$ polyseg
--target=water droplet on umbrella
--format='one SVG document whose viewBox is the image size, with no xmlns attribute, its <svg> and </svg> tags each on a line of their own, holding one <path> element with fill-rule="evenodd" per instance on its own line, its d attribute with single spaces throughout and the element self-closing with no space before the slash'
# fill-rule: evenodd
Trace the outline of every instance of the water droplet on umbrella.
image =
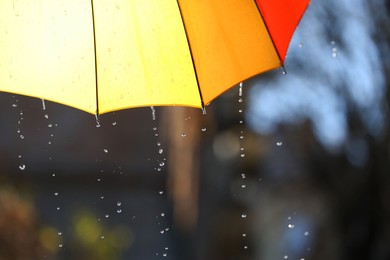
<svg viewBox="0 0 390 260">
<path fill-rule="evenodd" d="M 122 211 L 123 210 L 119 209 L 118 208 L 117 213 L 121 213 Z"/>
<path fill-rule="evenodd" d="M 106 213 L 105 218 L 109 218 L 109 214 L 107 214 Z"/>
<path fill-rule="evenodd" d="M 294 224 L 288 224 L 288 228 L 292 229 L 296 226 Z"/>
<path fill-rule="evenodd" d="M 121 202 L 117 202 L 117 206 L 121 206 L 122 203 Z"/>
<path fill-rule="evenodd" d="M 245 237 L 248 235 L 245 233 L 243 233 L 242 236 Z"/>
<path fill-rule="evenodd" d="M 59 244 L 59 247 L 62 248 L 63 246 L 63 244 Z"/>
<path fill-rule="evenodd" d="M 288 259 L 288 256 L 286 255 L 282 258 L 287 259 Z"/>
<path fill-rule="evenodd" d="M 242 218 L 246 218 L 248 216 L 246 214 L 242 214 L 241 216 Z"/>
<path fill-rule="evenodd" d="M 57 196 L 60 194 L 57 192 L 55 192 L 54 195 Z"/>
<path fill-rule="evenodd" d="M 164 192 L 163 191 L 159 191 L 159 193 L 161 196 Z"/>
<path fill-rule="evenodd" d="M 108 153 L 108 149 L 106 149 L 102 150 L 106 153 Z"/>
<path fill-rule="evenodd" d="M 309 232 L 307 230 L 305 233 L 304 231 L 304 236 L 308 236 L 309 234 Z"/>
<path fill-rule="evenodd" d="M 45 100 L 43 98 L 42 100 L 42 106 L 43 110 L 46 110 Z"/>
<path fill-rule="evenodd" d="M 117 122 L 113 122 L 112 124 L 113 126 L 117 125 Z"/>
<path fill-rule="evenodd" d="M 19 165 L 19 169 L 23 171 L 24 169 L 25 171 L 26 166 L 24 164 L 20 164 L 22 165 Z"/>
<path fill-rule="evenodd" d="M 164 217 L 165 215 L 165 213 L 161 213 L 161 216 Z"/>
<path fill-rule="evenodd" d="M 61 236 L 62 234 L 62 232 L 58 232 L 58 235 Z"/>
<path fill-rule="evenodd" d="M 202 128 L 201 131 L 204 132 L 208 129 L 206 128 Z"/>
<path fill-rule="evenodd" d="M 164 162 L 160 162 L 159 166 L 163 167 L 165 164 Z"/>
<path fill-rule="evenodd" d="M 277 146 L 282 146 L 283 144 L 283 142 L 281 141 L 279 141 L 277 142 L 276 143 Z"/>
<path fill-rule="evenodd" d="M 186 133 L 182 133 L 181 135 L 182 137 L 186 137 L 188 135 Z"/>
<path fill-rule="evenodd" d="M 158 152 L 160 153 L 158 154 L 162 154 L 163 153 L 163 149 L 161 147 Z"/>
</svg>

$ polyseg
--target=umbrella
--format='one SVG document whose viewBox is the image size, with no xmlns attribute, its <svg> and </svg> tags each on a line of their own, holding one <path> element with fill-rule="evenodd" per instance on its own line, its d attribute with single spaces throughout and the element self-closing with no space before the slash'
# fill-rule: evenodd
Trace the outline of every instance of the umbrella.
<svg viewBox="0 0 390 260">
<path fill-rule="evenodd" d="M 0 1 L 0 91 L 8 92 L 40 98 L 64 104 L 94 114 L 100 114 L 132 107 L 152 106 L 157 105 L 203 107 L 228 89 L 249 78 L 266 71 L 282 66 L 291 37 L 310 0 L 163 0 L 7 0 Z"/>
</svg>

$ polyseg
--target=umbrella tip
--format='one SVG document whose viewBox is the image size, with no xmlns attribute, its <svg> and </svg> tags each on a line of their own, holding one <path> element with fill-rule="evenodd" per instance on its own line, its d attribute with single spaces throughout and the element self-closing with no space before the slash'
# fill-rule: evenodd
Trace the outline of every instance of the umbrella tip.
<svg viewBox="0 0 390 260">
<path fill-rule="evenodd" d="M 284 76 L 286 73 L 287 75 L 287 71 L 283 63 L 282 67 Z"/>
<path fill-rule="evenodd" d="M 202 105 L 202 109 L 201 107 L 202 111 L 202 113 L 203 115 L 207 115 L 207 113 L 206 109 L 204 105 Z"/>
<path fill-rule="evenodd" d="M 100 116 L 97 112 L 97 114 L 95 114 L 96 123 L 96 127 L 100 127 Z"/>
</svg>

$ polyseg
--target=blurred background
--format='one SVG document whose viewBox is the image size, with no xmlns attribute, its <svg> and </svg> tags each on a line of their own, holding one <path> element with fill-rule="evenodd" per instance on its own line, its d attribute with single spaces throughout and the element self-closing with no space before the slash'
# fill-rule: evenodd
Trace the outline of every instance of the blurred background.
<svg viewBox="0 0 390 260">
<path fill-rule="evenodd" d="M 283 259 L 390 259 L 390 155 L 389 107 L 390 62 L 389 41 L 390 35 L 389 2 L 384 0 L 313 0 L 291 42 L 284 70 L 272 71 L 249 80 L 233 88 L 207 107 L 207 115 L 196 109 L 176 107 L 159 107 L 132 109 L 103 115 L 97 121 L 93 116 L 71 108 L 37 99 L 2 93 L 0 99 L 0 259 L 181 259 L 198 260 L 260 259 L 264 260 Z"/>
</svg>

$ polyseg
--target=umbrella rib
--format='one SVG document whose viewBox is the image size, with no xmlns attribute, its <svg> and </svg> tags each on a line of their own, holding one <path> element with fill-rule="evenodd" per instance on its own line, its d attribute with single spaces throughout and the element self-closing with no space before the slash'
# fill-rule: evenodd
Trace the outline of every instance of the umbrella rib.
<svg viewBox="0 0 390 260">
<path fill-rule="evenodd" d="M 96 37 L 95 18 L 94 5 L 93 0 L 91 0 L 91 11 L 92 17 L 93 35 L 94 53 L 95 80 L 96 96 L 96 115 L 98 118 L 99 114 L 99 108 L 98 89 L 98 70 L 97 65 L 98 67 L 97 60 L 97 52 Z"/>
<path fill-rule="evenodd" d="M 200 86 L 197 72 L 193 55 L 190 41 L 189 41 L 187 29 L 183 18 L 181 7 L 179 1 L 180 0 L 177 0 L 177 2 L 181 19 L 185 33 L 188 46 L 192 62 L 194 72 L 198 88 L 199 93 L 201 100 L 201 104 L 203 113 L 206 114 L 206 110 L 205 107 L 201 90 Z"/>
<path fill-rule="evenodd" d="M 280 61 L 280 64 L 283 69 L 284 72 L 286 72 L 282 57 L 281 57 L 279 52 L 277 48 L 276 47 L 274 40 L 271 34 L 266 21 L 265 20 L 262 12 L 259 5 L 258 5 L 256 0 L 254 0 L 254 2 L 257 8 L 262 20 L 263 21 L 268 34 L 271 39 L 271 41 L 276 52 Z"/>
</svg>

